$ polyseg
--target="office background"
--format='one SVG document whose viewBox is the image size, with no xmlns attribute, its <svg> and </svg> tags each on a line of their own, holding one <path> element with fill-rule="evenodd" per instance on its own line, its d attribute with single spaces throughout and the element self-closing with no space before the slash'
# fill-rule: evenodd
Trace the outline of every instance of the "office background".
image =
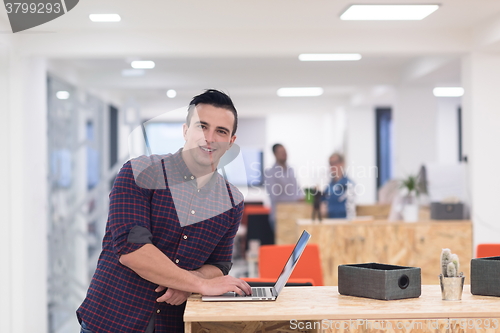
<svg viewBox="0 0 500 333">
<path fill-rule="evenodd" d="M 392 113 L 392 179 L 417 173 L 422 164 L 457 165 L 459 146 L 466 157 L 467 192 L 474 228 L 474 243 L 499 242 L 498 199 L 500 157 L 496 148 L 500 135 L 500 5 L 499 1 L 442 0 L 440 9 L 422 21 L 369 22 L 341 21 L 339 15 L 351 1 L 256 1 L 244 3 L 222 0 L 214 2 L 130 1 L 107 1 L 85 0 L 59 19 L 25 32 L 11 34 L 5 11 L 0 10 L 0 149 L 3 157 L 0 166 L 0 228 L 3 237 L 0 243 L 0 332 L 67 332 L 75 330 L 74 304 L 85 294 L 92 265 L 100 248 L 109 188 L 118 169 L 129 156 L 128 136 L 141 122 L 186 106 L 191 97 L 208 88 L 220 88 L 231 95 L 240 113 L 239 145 L 263 150 L 265 167 L 273 164 L 271 145 L 281 141 L 288 150 L 290 165 L 305 172 L 297 174 L 302 187 L 318 184 L 326 175 L 320 173 L 332 151 L 343 151 L 352 169 L 376 166 L 376 108 L 390 108 Z M 300 53 L 354 53 L 364 56 L 358 62 L 299 62 Z M 275 91 L 284 86 L 323 86 L 324 94 L 317 97 L 279 98 Z M 365 190 L 357 202 L 376 203 L 376 179 L 365 174 L 353 177 Z M 122 76 L 132 60 L 153 60 L 157 65 L 142 76 Z M 435 86 L 461 86 L 466 90 L 462 98 L 437 98 L 431 93 Z M 89 22 L 89 13 L 119 13 L 123 19 L 118 24 Z M 259 200 L 267 197 L 250 189 L 246 198 Z M 69 91 L 70 97 L 64 101 L 54 95 L 59 91 Z M 171 100 L 165 94 L 168 89 L 175 89 L 178 95 Z M 457 109 L 462 108 L 460 129 Z"/>
</svg>

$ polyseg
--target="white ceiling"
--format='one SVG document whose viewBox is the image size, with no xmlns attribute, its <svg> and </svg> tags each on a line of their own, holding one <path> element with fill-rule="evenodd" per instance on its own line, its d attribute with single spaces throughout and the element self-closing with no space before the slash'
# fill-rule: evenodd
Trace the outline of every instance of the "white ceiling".
<svg viewBox="0 0 500 333">
<path fill-rule="evenodd" d="M 82 86 L 110 92 L 122 98 L 134 97 L 144 108 L 154 110 L 181 106 L 189 102 L 189 98 L 207 88 L 218 88 L 229 92 L 233 98 L 255 103 L 251 110 L 255 116 L 259 99 L 276 109 L 292 102 L 276 97 L 276 89 L 285 86 L 323 86 L 325 95 L 317 98 L 336 103 L 349 103 L 357 96 L 403 84 L 424 85 L 460 85 L 460 57 L 476 49 L 500 50 L 500 0 L 440 0 L 441 8 L 422 21 L 397 21 L 385 22 L 340 21 L 339 14 L 355 1 L 343 0 L 256 0 L 252 1 L 224 0 L 203 1 L 199 0 L 172 1 L 168 0 L 82 0 L 74 9 L 58 19 L 33 29 L 13 35 L 5 33 L 0 34 L 0 44 L 8 42 L 16 48 L 20 54 L 41 55 L 52 59 L 52 68 L 72 69 Z M 297 58 L 299 53 L 358 52 L 364 56 L 359 62 L 300 62 Z M 131 59 L 152 59 L 157 66 L 142 77 L 121 77 L 121 70 L 128 68 Z M 90 13 L 118 13 L 123 18 L 120 23 L 93 23 L 87 18 Z M 164 94 L 169 88 L 177 89 L 178 97 L 170 101 Z M 0 28 L 5 27 L 6 17 L 5 12 L 0 12 Z M 399 0 L 395 3 L 423 3 L 419 1 Z M 381 2 L 370 0 L 364 0 L 366 4 Z"/>
</svg>

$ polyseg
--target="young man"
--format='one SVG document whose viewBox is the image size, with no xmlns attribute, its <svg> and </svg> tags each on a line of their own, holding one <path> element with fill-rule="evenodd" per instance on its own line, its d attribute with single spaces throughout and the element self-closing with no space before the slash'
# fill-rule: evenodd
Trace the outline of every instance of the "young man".
<svg viewBox="0 0 500 333">
<path fill-rule="evenodd" d="M 208 90 L 192 99 L 183 132 L 186 141 L 184 147 L 174 154 L 145 156 L 127 162 L 119 172 L 110 195 L 110 207 L 102 251 L 85 300 L 76 312 L 82 327 L 82 332 L 105 333 L 127 332 L 166 333 L 184 331 L 183 316 L 186 300 L 191 292 L 209 295 L 216 295 L 231 291 L 241 294 L 251 294 L 251 289 L 245 281 L 227 275 L 231 267 L 233 240 L 241 220 L 243 209 L 243 197 L 237 189 L 225 181 L 216 170 L 219 160 L 236 140 L 237 112 L 230 98 L 218 90 Z"/>
<path fill-rule="evenodd" d="M 270 224 L 273 230 L 275 230 L 276 220 L 276 205 L 280 202 L 289 202 L 298 201 L 304 198 L 304 195 L 298 186 L 294 171 L 287 163 L 287 153 L 285 147 L 281 144 L 278 143 L 273 145 L 272 149 L 276 162 L 271 168 L 265 170 L 265 186 L 270 198 L 271 208 L 269 219 Z"/>
</svg>

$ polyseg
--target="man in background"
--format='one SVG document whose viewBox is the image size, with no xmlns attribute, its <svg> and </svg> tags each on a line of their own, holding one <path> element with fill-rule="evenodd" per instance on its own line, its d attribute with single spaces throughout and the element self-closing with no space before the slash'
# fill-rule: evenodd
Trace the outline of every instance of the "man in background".
<svg viewBox="0 0 500 333">
<path fill-rule="evenodd" d="M 272 150 L 275 157 L 275 164 L 270 168 L 265 170 L 265 186 L 270 198 L 271 210 L 269 218 L 270 226 L 274 231 L 276 227 L 276 207 L 279 202 L 291 202 L 298 201 L 304 198 L 302 190 L 298 187 L 293 168 L 287 165 L 287 153 L 285 148 L 282 144 L 278 143 L 272 146 Z"/>
</svg>

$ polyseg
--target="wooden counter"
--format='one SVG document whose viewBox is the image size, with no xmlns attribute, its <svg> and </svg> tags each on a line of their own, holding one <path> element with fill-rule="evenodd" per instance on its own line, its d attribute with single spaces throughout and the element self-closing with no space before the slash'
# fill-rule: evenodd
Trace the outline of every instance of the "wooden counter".
<svg viewBox="0 0 500 333">
<path fill-rule="evenodd" d="M 312 219 L 312 204 L 302 201 L 300 202 L 288 202 L 278 203 L 276 207 L 276 229 L 275 244 L 295 244 L 297 231 L 296 228 L 296 223 L 298 219 Z M 391 206 L 389 205 L 356 205 L 356 215 L 366 219 L 368 217 L 372 220 L 387 220 Z M 421 214 L 423 218 L 427 214 Z"/>
<path fill-rule="evenodd" d="M 466 283 L 470 282 L 470 261 L 473 255 L 472 234 L 472 221 L 430 221 L 410 223 L 381 221 L 353 222 L 337 219 L 326 219 L 321 222 L 302 219 L 297 221 L 297 232 L 295 240 L 303 230 L 307 230 L 312 236 L 309 242 L 319 244 L 325 285 L 337 285 L 338 281 L 337 275 L 338 265 L 343 264 L 363 263 L 374 262 L 421 268 L 422 284 L 438 284 L 438 276 L 440 272 L 440 256 L 442 248 L 448 248 L 459 256 L 462 271 L 466 277 Z"/>
<path fill-rule="evenodd" d="M 494 297 L 471 295 L 469 285 L 464 286 L 462 301 L 442 301 L 439 285 L 422 285 L 422 295 L 418 298 L 386 301 L 357 297 L 339 295 L 336 287 L 286 287 L 276 301 L 260 302 L 202 302 L 198 294 L 189 298 L 184 315 L 186 333 L 233 332 L 373 332 L 381 332 L 380 326 L 385 327 L 392 325 L 393 329 L 386 332 L 500 332 L 500 298 Z M 307 320 L 312 329 L 315 321 L 320 330 L 310 329 L 299 330 L 300 325 L 307 329 Z M 466 326 L 464 330 L 460 330 L 461 324 Z M 471 330 L 466 327 L 470 322 Z"/>
<path fill-rule="evenodd" d="M 297 228 L 296 225 L 297 219 L 312 219 L 312 205 L 306 202 L 284 202 L 282 203 L 278 203 L 276 207 L 276 223 L 275 244 L 295 244 L 297 240 L 296 236 L 297 232 Z"/>
</svg>

